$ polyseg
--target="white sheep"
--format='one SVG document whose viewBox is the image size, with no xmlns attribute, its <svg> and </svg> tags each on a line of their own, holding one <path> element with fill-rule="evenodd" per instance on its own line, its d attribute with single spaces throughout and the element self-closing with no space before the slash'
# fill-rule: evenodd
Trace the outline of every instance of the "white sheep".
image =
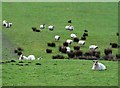
<svg viewBox="0 0 120 88">
<path fill-rule="evenodd" d="M 66 47 L 67 52 L 70 52 L 71 48 L 70 50 L 70 47 Z"/>
<path fill-rule="evenodd" d="M 65 27 L 66 30 L 70 30 L 70 31 L 74 30 L 74 27 L 70 25 L 66 26 Z"/>
<path fill-rule="evenodd" d="M 48 27 L 49 30 L 54 30 L 54 26 L 51 25 L 49 26 Z"/>
<path fill-rule="evenodd" d="M 5 28 L 10 28 L 12 25 L 12 23 L 8 22 L 5 20 L 3 20 L 3 26 L 7 27 Z"/>
<path fill-rule="evenodd" d="M 55 35 L 55 37 L 54 37 L 57 42 L 60 38 L 60 36 L 59 35 Z"/>
<path fill-rule="evenodd" d="M 106 70 L 106 66 L 96 60 L 97 61 L 93 61 L 93 65 L 92 70 Z"/>
<path fill-rule="evenodd" d="M 43 25 L 40 25 L 40 29 L 44 29 L 45 28 L 45 24 L 41 24 Z"/>
<path fill-rule="evenodd" d="M 21 54 L 19 58 L 19 60 L 35 60 L 35 56 L 33 55 L 29 55 L 28 57 L 24 56 Z"/>
<path fill-rule="evenodd" d="M 72 44 L 73 42 L 73 40 L 69 39 L 68 39 L 65 41 L 69 44 Z"/>
<path fill-rule="evenodd" d="M 82 40 L 79 40 L 78 44 L 81 45 L 85 45 L 86 42 Z"/>
<path fill-rule="evenodd" d="M 98 46 L 94 45 L 90 45 L 89 48 L 90 50 L 94 50 L 98 48 Z"/>
<path fill-rule="evenodd" d="M 77 37 L 76 34 L 70 34 L 71 39 L 72 38 L 76 38 Z"/>
</svg>

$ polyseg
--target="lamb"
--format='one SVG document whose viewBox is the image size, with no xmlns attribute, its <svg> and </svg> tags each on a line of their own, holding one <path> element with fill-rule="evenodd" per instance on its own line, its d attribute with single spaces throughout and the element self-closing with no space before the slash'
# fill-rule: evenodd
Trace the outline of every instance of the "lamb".
<svg viewBox="0 0 120 88">
<path fill-rule="evenodd" d="M 74 34 L 70 34 L 70 35 L 71 38 L 75 38 L 78 37 Z"/>
<path fill-rule="evenodd" d="M 96 60 L 95 61 L 94 59 L 93 64 L 92 70 L 97 70 L 101 71 L 102 70 L 106 70 L 106 66 L 105 65 L 101 63 Z"/>
<path fill-rule="evenodd" d="M 94 45 L 90 45 L 89 48 L 90 50 L 94 50 L 98 48 L 98 46 Z"/>
<path fill-rule="evenodd" d="M 73 40 L 69 39 L 68 39 L 65 41 L 69 44 L 72 44 L 73 42 Z"/>
<path fill-rule="evenodd" d="M 53 31 L 55 27 L 51 25 L 47 27 L 49 28 L 48 29 L 52 31 Z"/>
<path fill-rule="evenodd" d="M 54 37 L 56 41 L 60 40 L 60 36 L 59 35 L 55 35 L 55 37 Z"/>
<path fill-rule="evenodd" d="M 78 44 L 81 45 L 85 45 L 86 42 L 82 40 L 79 40 Z"/>
<path fill-rule="evenodd" d="M 45 24 L 41 24 L 43 25 L 40 25 L 40 29 L 45 29 Z"/>
</svg>

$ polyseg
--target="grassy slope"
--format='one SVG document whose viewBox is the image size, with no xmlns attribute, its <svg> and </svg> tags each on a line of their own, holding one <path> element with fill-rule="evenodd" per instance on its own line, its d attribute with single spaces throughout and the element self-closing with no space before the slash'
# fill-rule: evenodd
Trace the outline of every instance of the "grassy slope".
<svg viewBox="0 0 120 88">
<path fill-rule="evenodd" d="M 41 61 L 39 61 L 43 64 L 40 66 L 36 66 L 34 65 L 34 61 L 31 66 L 22 67 L 9 64 L 8 66 L 7 64 L 3 65 L 3 85 L 83 85 L 94 85 L 92 86 L 97 85 L 99 86 L 104 85 L 117 85 L 117 62 L 107 62 L 103 61 L 108 68 L 108 70 L 106 71 L 97 72 L 91 71 L 91 67 L 92 65 L 91 61 L 83 61 L 75 60 L 77 61 L 71 60 L 55 60 L 51 60 L 51 55 L 59 53 L 58 51 L 58 47 L 56 48 L 52 48 L 54 53 L 50 55 L 45 53 L 45 49 L 48 48 L 46 44 L 48 42 L 54 41 L 54 36 L 55 34 L 59 34 L 61 36 L 61 40 L 58 42 L 56 42 L 57 46 L 61 45 L 63 41 L 64 41 L 71 36 L 68 36 L 72 33 L 76 33 L 79 37 L 82 35 L 84 29 L 88 29 L 89 33 L 89 38 L 88 36 L 86 46 L 80 48 L 84 51 L 88 50 L 88 46 L 93 43 L 98 45 L 99 49 L 102 53 L 103 55 L 103 50 L 105 47 L 109 47 L 109 43 L 112 42 L 117 42 L 117 38 L 115 35 L 118 30 L 117 29 L 117 3 L 3 3 L 3 19 L 5 19 L 12 22 L 13 23 L 13 27 L 9 29 L 7 29 L 3 28 L 3 33 L 5 37 L 10 41 L 8 42 L 12 42 L 11 47 L 12 51 L 15 47 L 19 46 L 23 47 L 25 51 L 24 53 L 26 56 L 30 54 L 34 54 L 37 57 L 42 56 L 44 59 Z M 44 30 L 40 33 L 33 33 L 31 29 L 32 25 L 33 26 L 39 27 L 39 24 L 46 23 L 48 27 L 48 25 L 55 25 L 56 29 L 52 32 L 47 30 L 47 29 Z M 69 32 L 64 29 L 65 25 L 69 25 L 67 23 L 68 19 L 72 19 L 73 23 L 71 23 L 75 26 L 75 30 L 73 32 Z M 113 54 L 117 53 L 117 49 L 113 49 Z M 3 50 L 3 56 L 8 53 L 10 52 L 5 52 L 5 50 Z M 78 44 L 74 43 L 71 47 Z M 8 46 L 4 46 L 5 48 L 9 48 Z M 57 63 L 57 66 L 52 64 Z M 10 55 L 6 55 L 6 59 L 8 56 Z M 16 60 L 16 57 L 12 57 L 15 58 Z M 98 82 L 101 81 L 100 83 Z"/>
</svg>

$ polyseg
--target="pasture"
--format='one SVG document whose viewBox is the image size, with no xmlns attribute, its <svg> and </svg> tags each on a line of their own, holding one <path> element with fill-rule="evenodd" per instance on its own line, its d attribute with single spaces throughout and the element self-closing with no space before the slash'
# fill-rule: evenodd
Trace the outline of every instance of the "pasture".
<svg viewBox="0 0 120 88">
<path fill-rule="evenodd" d="M 22 66 L 16 65 L 20 61 L 13 63 L 2 64 L 3 82 L 3 86 L 45 86 L 90 86 L 118 86 L 118 61 L 106 61 L 102 60 L 102 62 L 107 66 L 108 70 L 104 71 L 92 71 L 91 68 L 93 63 L 89 60 L 70 60 L 66 59 L 62 60 L 53 60 L 51 55 L 61 54 L 58 50 L 58 48 L 65 40 L 70 38 L 70 33 L 75 33 L 80 38 L 86 28 L 89 34 L 86 41 L 86 45 L 80 48 L 84 52 L 89 49 L 89 45 L 94 44 L 98 46 L 102 57 L 104 54 L 104 50 L 106 47 L 110 47 L 109 42 L 118 42 L 118 38 L 115 33 L 118 32 L 118 21 L 117 23 L 118 15 L 117 17 L 118 12 L 117 3 L 80 3 L 82 2 L 77 3 L 73 2 L 65 3 L 61 2 L 61 3 L 46 2 L 42 3 L 35 2 L 25 3 L 18 3 L 16 2 L 12 3 L 8 2 L 6 3 L 2 3 L 2 19 L 10 21 L 14 24 L 11 28 L 7 28 L 2 27 L 2 33 L 3 37 L 2 44 L 3 49 L 2 52 L 2 60 L 4 61 L 13 59 L 17 60 L 18 56 L 14 52 L 15 47 L 22 47 L 24 50 L 24 55 L 28 56 L 30 54 L 35 54 L 36 58 L 41 57 L 44 59 L 40 60 L 31 61 L 33 63 L 28 63 L 30 61 L 22 61 L 28 65 Z M 31 28 L 35 27 L 39 28 L 39 25 L 45 23 L 47 26 L 52 25 L 56 26 L 54 31 L 50 31 L 46 28 L 39 33 L 33 32 Z M 65 30 L 65 26 L 70 24 L 66 22 L 71 19 L 72 20 L 72 24 L 75 28 L 74 31 L 69 31 Z M 56 46 L 55 48 L 48 47 L 47 44 L 48 42 L 55 42 Z M 60 41 L 55 41 L 53 37 L 57 34 L 61 36 Z M 49 48 L 53 50 L 53 54 L 47 54 L 45 51 L 46 48 Z M 116 53 L 118 53 L 118 49 L 113 49 L 113 55 L 115 56 Z M 72 50 L 74 45 L 77 45 L 77 43 L 74 43 L 70 46 Z M 42 65 L 35 66 L 38 61 Z M 67 58 L 67 54 L 62 54 L 63 55 Z"/>
</svg>

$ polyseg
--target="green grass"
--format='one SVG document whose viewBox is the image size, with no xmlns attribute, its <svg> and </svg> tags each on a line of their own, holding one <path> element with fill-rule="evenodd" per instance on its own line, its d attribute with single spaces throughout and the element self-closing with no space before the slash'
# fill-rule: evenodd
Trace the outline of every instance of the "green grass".
<svg viewBox="0 0 120 88">
<path fill-rule="evenodd" d="M 118 75 L 117 70 L 117 62 L 107 61 L 103 61 L 108 68 L 108 70 L 104 71 L 91 71 L 92 61 L 76 60 L 52 60 L 51 56 L 53 55 L 60 54 L 58 50 L 58 46 L 62 44 L 66 39 L 70 38 L 70 34 L 72 33 L 76 33 L 79 38 L 82 34 L 84 29 L 86 29 L 89 31 L 89 35 L 86 41 L 86 45 L 84 47 L 80 47 L 83 52 L 88 51 L 89 45 L 94 44 L 98 45 L 99 49 L 101 52 L 101 56 L 105 55 L 104 54 L 104 48 L 109 47 L 110 47 L 109 43 L 112 42 L 118 42 L 118 37 L 117 39 L 116 33 L 118 30 L 118 21 L 117 23 L 118 15 L 117 17 L 118 12 L 118 8 L 117 3 L 80 3 L 82 2 L 76 3 L 71 3 L 73 2 L 67 3 L 48 3 L 50 2 L 42 3 L 37 2 L 33 3 L 34 2 L 28 3 L 18 3 L 16 2 L 12 3 L 6 2 L 8 3 L 2 3 L 2 19 L 5 20 L 10 21 L 14 24 L 11 28 L 7 29 L 3 27 L 2 29 L 3 37 L 3 51 L 2 49 L 3 56 L 3 60 L 16 59 L 18 58 L 13 52 L 14 49 L 19 46 L 23 48 L 24 50 L 24 55 L 27 56 L 30 54 L 34 54 L 37 57 L 44 57 L 42 58 L 44 59 L 39 62 L 43 65 L 39 66 L 35 66 L 35 63 L 39 61 L 33 61 L 33 63 L 28 66 L 19 66 L 8 64 L 4 64 L 3 67 L 3 85 L 9 85 L 7 86 L 14 85 L 21 85 L 19 86 L 30 85 L 37 86 L 39 85 L 44 86 L 42 85 L 51 86 L 61 86 L 59 85 L 66 86 L 68 85 L 73 86 L 108 86 L 117 85 L 117 79 Z M 61 37 L 60 41 L 56 42 L 57 47 L 55 48 L 50 48 L 54 50 L 52 54 L 46 54 L 45 49 L 50 47 L 47 46 L 47 42 L 55 42 L 54 39 L 54 35 L 57 35 L 55 34 L 59 34 Z M 31 27 L 35 26 L 35 27 L 39 28 L 39 25 L 45 23 L 48 27 L 48 25 L 52 25 L 56 26 L 54 31 L 50 31 L 46 28 L 40 33 L 33 33 Z M 69 24 L 66 22 L 70 19 L 72 19 L 72 24 L 75 28 L 75 30 L 73 31 L 67 31 L 65 30 L 65 26 Z M 116 53 L 118 53 L 118 49 L 113 49 L 113 55 L 115 56 Z M 70 46 L 71 48 L 78 43 L 74 43 L 74 44 Z M 55 62 L 58 65 L 54 65 Z M 68 55 L 62 54 L 66 56 Z"/>
<path fill-rule="evenodd" d="M 117 66 L 117 62 L 104 61 L 100 61 L 106 65 L 108 70 L 104 71 L 93 71 L 91 70 L 92 66 L 92 61 L 80 60 L 46 60 L 42 60 L 40 61 L 34 61 L 27 66 L 21 66 L 15 65 L 19 62 L 14 63 L 10 63 L 6 64 L 3 65 L 3 85 L 10 86 L 10 85 L 15 86 L 22 86 L 20 85 L 29 86 L 52 86 L 50 85 L 55 86 L 117 86 L 118 84 L 117 78 L 118 74 Z M 42 63 L 40 64 L 42 65 L 34 65 L 38 62 Z M 30 62 L 25 60 L 23 64 Z M 9 68 L 8 66 L 9 64 Z"/>
</svg>

